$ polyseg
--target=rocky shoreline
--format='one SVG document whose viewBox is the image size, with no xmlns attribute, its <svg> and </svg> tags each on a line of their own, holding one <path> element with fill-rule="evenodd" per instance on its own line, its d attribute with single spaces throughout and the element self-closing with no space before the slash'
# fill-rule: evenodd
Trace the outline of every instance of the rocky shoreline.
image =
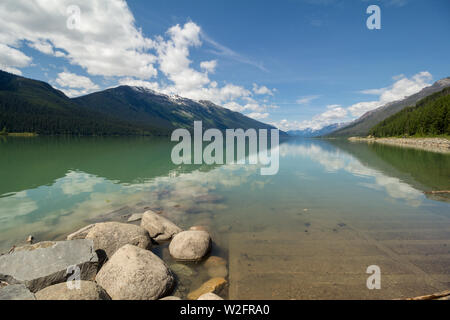
<svg viewBox="0 0 450 320">
<path fill-rule="evenodd" d="M 423 150 L 428 151 L 441 153 L 448 154 L 450 153 L 450 140 L 443 138 L 389 138 L 359 137 L 351 137 L 347 139 L 352 142 L 356 142 L 379 143 L 389 145 L 398 146 Z"/>
<path fill-rule="evenodd" d="M 12 248 L 9 253 L 0 255 L 0 300 L 171 300 L 224 300 L 219 295 L 226 289 L 228 272 L 226 259 L 216 256 L 210 256 L 213 243 L 207 227 L 199 225 L 184 231 L 162 215 L 149 210 L 142 214 L 134 214 L 129 217 L 128 223 L 116 222 L 102 222 L 89 225 L 69 235 L 65 241 L 45 241 Z M 189 267 L 190 263 L 202 264 L 210 278 L 196 289 L 188 292 L 180 287 L 187 278 L 196 276 L 196 272 Z M 169 257 L 177 262 L 170 265 L 151 250 L 168 243 Z"/>
</svg>

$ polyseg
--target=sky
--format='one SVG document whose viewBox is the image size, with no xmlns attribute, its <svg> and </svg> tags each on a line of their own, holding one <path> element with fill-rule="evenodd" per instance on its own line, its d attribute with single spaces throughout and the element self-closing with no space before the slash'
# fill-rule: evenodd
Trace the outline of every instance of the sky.
<svg viewBox="0 0 450 320">
<path fill-rule="evenodd" d="M 46 81 L 69 96 L 74 97 L 120 85 L 142 86 L 165 94 L 178 95 L 196 100 L 208 100 L 261 121 L 273 124 L 283 130 L 319 129 L 326 125 L 351 121 L 371 110 L 414 93 L 442 78 L 450 76 L 450 43 L 448 36 L 450 29 L 450 0 L 287 0 L 268 1 L 244 0 L 159 0 L 1 0 L 0 5 L 0 69 L 30 78 Z M 380 8 L 380 29 L 368 29 L 366 22 L 373 13 L 366 10 L 373 4 Z"/>
</svg>

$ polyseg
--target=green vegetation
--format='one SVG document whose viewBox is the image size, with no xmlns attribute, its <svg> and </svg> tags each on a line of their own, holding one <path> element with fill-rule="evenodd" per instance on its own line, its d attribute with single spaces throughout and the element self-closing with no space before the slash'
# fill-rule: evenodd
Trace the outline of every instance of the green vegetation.
<svg viewBox="0 0 450 320">
<path fill-rule="evenodd" d="M 130 136 L 134 135 L 169 136 L 174 129 L 179 128 L 193 129 L 193 120 L 202 120 L 204 128 L 243 128 L 268 129 L 273 127 L 209 102 L 198 102 L 181 98 L 175 99 L 146 90 L 124 86 L 114 88 L 73 99 L 68 98 L 65 94 L 46 83 L 17 76 L 0 71 L 0 128 L 6 127 L 9 133 L 31 132 L 41 135 L 109 136 L 116 135 Z"/>
<path fill-rule="evenodd" d="M 369 134 L 375 137 L 384 137 L 407 136 L 425 137 L 446 136 L 450 135 L 450 86 L 441 91 L 425 98 L 419 101 L 415 106 L 406 108 L 381 122 L 370 130 Z"/>
</svg>

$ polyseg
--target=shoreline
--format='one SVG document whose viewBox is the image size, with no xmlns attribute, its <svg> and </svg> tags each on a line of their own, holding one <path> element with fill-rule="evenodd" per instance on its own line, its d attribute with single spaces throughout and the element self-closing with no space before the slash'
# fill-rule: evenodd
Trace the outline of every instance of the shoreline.
<svg viewBox="0 0 450 320">
<path fill-rule="evenodd" d="M 387 138 L 361 137 L 350 137 L 347 141 L 354 142 L 379 143 L 382 144 L 410 148 L 446 154 L 450 154 L 450 140 L 443 138 L 393 138 L 395 137 Z"/>
</svg>

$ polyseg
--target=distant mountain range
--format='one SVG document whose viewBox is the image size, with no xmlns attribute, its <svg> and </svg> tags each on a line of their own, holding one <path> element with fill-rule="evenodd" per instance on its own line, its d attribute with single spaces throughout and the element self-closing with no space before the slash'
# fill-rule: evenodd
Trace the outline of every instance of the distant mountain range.
<svg viewBox="0 0 450 320">
<path fill-rule="evenodd" d="M 381 107 L 366 113 L 358 119 L 352 122 L 346 126 L 330 133 L 326 136 L 333 137 L 367 136 L 372 128 L 384 120 L 396 114 L 408 106 L 413 106 L 420 100 L 432 94 L 440 91 L 449 86 L 450 86 L 450 77 L 447 77 L 436 82 L 431 86 L 424 88 L 419 92 L 405 98 L 405 99 L 393 102 Z"/>
<path fill-rule="evenodd" d="M 274 127 L 217 105 L 208 101 L 196 101 L 176 96 L 168 96 L 145 88 L 125 86 L 118 87 L 76 98 L 69 98 L 62 92 L 55 89 L 45 82 L 29 79 L 0 71 L 0 130 L 5 127 L 8 132 L 33 132 L 44 135 L 63 134 L 90 135 L 153 135 L 168 136 L 176 128 L 192 129 L 195 120 L 202 120 L 203 128 L 234 129 L 239 128 L 270 129 Z"/>
<path fill-rule="evenodd" d="M 286 132 L 291 136 L 307 138 L 323 136 L 335 131 L 348 125 L 348 123 L 336 123 L 324 127 L 320 129 L 316 129 L 308 128 L 301 130 L 292 130 Z"/>
</svg>

